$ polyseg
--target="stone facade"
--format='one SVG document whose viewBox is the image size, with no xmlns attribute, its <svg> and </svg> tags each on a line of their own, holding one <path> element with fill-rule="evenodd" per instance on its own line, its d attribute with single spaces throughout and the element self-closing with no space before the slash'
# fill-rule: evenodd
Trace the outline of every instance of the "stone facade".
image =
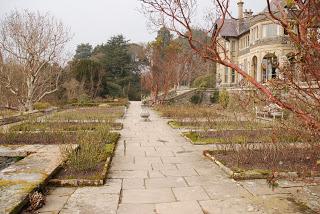
<svg viewBox="0 0 320 214">
<path fill-rule="evenodd" d="M 288 42 L 288 37 L 281 26 L 273 23 L 266 15 L 269 11 L 266 9 L 257 14 L 253 15 L 251 10 L 243 10 L 244 1 L 240 0 L 238 2 L 239 15 L 238 19 L 227 19 L 220 33 L 220 42 L 223 44 L 227 51 L 228 56 L 232 61 L 237 63 L 241 68 L 247 72 L 259 82 L 266 82 L 278 75 L 278 66 L 286 59 L 288 54 L 293 51 L 293 47 Z M 217 68 L 217 79 L 221 87 L 236 87 L 241 83 L 242 77 L 232 70 L 218 63 Z"/>
</svg>

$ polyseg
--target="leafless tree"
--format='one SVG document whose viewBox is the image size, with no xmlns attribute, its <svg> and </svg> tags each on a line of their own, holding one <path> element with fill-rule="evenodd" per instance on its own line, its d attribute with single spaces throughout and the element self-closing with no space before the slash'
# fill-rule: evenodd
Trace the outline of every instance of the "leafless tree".
<svg viewBox="0 0 320 214">
<path fill-rule="evenodd" d="M 0 24 L 0 51 L 2 54 L 2 64 L 0 72 L 0 82 L 3 87 L 10 92 L 12 96 L 16 98 L 23 109 L 31 111 L 33 108 L 33 103 L 38 102 L 46 96 L 57 91 L 58 83 L 64 61 L 64 50 L 66 43 L 70 40 L 69 31 L 62 23 L 47 13 L 42 15 L 38 12 L 31 12 L 27 10 L 20 12 L 16 10 L 4 17 Z"/>
<path fill-rule="evenodd" d="M 286 97 L 277 96 L 272 89 L 272 88 L 257 81 L 249 72 L 244 70 L 229 57 L 228 50 L 220 39 L 219 35 L 224 25 L 226 18 L 232 18 L 230 14 L 230 0 L 212 0 L 212 4 L 215 8 L 208 18 L 209 22 L 206 29 L 202 29 L 210 39 L 204 42 L 196 38 L 193 30 L 197 27 L 192 25 L 195 23 L 196 0 L 140 0 L 143 6 L 143 10 L 153 24 L 157 26 L 164 26 L 174 32 L 179 36 L 188 40 L 189 46 L 203 58 L 223 65 L 233 69 L 255 88 L 262 93 L 269 102 L 272 102 L 292 112 L 308 125 L 309 127 L 320 131 L 319 105 L 320 101 L 319 90 L 320 73 L 319 64 L 320 57 L 319 54 L 320 45 L 319 26 L 319 17 L 320 3 L 316 0 L 302 0 L 288 1 L 286 7 L 282 4 L 272 5 L 278 7 L 279 11 L 275 14 L 272 13 L 270 0 L 266 0 L 269 10 L 269 18 L 284 28 L 288 33 L 290 40 L 298 49 L 295 58 L 300 59 L 301 75 L 309 78 L 309 82 L 306 88 L 297 84 L 297 79 L 293 78 L 290 82 L 289 89 L 294 85 L 301 92 L 300 106 Z M 295 15 L 289 14 L 288 10 L 294 11 Z M 304 108 L 309 105 L 314 106 L 311 108 Z"/>
</svg>

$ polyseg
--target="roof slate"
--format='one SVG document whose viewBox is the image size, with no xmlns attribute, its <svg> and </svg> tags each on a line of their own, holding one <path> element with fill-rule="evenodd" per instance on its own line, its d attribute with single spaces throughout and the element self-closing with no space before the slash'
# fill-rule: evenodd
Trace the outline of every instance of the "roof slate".
<svg viewBox="0 0 320 214">
<path fill-rule="evenodd" d="M 233 19 L 225 19 L 223 26 L 220 32 L 220 35 L 224 37 L 237 37 L 249 31 L 250 29 L 250 23 L 248 18 L 244 18 L 243 20 Z M 220 18 L 217 22 L 218 26 L 222 24 L 222 20 Z"/>
<path fill-rule="evenodd" d="M 225 19 L 224 24 L 220 32 L 220 35 L 223 37 L 238 37 L 247 32 L 250 30 L 250 18 L 252 17 L 247 17 L 249 18 L 244 18 L 240 20 L 238 19 Z M 281 3 L 281 0 L 271 0 L 271 9 L 272 11 L 276 11 L 277 9 L 276 5 L 279 3 Z M 258 14 L 264 14 L 268 12 L 268 7 L 266 7 L 263 11 Z M 222 24 L 222 20 L 220 19 L 216 21 L 218 26 Z"/>
</svg>

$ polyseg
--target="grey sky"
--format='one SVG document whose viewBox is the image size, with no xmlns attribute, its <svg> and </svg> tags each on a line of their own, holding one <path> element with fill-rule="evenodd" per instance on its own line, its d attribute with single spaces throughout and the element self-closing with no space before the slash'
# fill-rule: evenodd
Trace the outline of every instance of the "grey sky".
<svg viewBox="0 0 320 214">
<path fill-rule="evenodd" d="M 137 10 L 140 8 L 140 4 L 138 0 L 54 0 L 0 0 L 0 16 L 2 17 L 7 13 L 14 9 L 23 9 L 38 10 L 42 12 L 49 12 L 57 18 L 63 21 L 65 25 L 69 26 L 74 36 L 68 47 L 70 51 L 74 51 L 77 44 L 84 43 L 89 43 L 95 45 L 105 42 L 113 35 L 122 34 L 131 41 L 139 43 L 151 41 L 155 36 L 155 32 L 147 28 L 147 19 Z M 262 10 L 265 6 L 265 0 L 245 0 L 245 8 L 250 8 L 257 12 Z M 237 0 L 231 0 L 233 15 L 236 15 L 236 4 Z M 210 0 L 199 0 L 199 1 L 203 10 Z"/>
</svg>

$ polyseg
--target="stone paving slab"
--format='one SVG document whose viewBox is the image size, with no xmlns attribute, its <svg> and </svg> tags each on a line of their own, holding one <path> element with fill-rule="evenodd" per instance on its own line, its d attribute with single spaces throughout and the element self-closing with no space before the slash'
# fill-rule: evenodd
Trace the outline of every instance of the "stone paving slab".
<svg viewBox="0 0 320 214">
<path fill-rule="evenodd" d="M 60 212 L 60 214 L 79 214 L 79 213 L 83 214 L 87 213 L 94 214 L 102 214 L 100 213 L 109 214 L 116 214 L 116 212 L 119 200 L 119 195 L 111 194 L 96 194 L 96 193 L 89 190 L 84 189 L 82 194 L 77 191 L 72 195 L 71 196 L 64 207 Z"/>
<path fill-rule="evenodd" d="M 241 198 L 250 197 L 250 193 L 244 190 L 241 186 L 234 183 L 234 184 L 223 185 L 226 184 L 222 182 L 214 185 L 212 185 L 204 186 L 204 188 L 212 200 L 213 199 L 217 199 L 236 198 Z"/>
<path fill-rule="evenodd" d="M 196 176 L 198 175 L 196 171 L 195 170 L 191 168 L 192 169 L 176 169 L 170 170 L 172 169 L 168 170 L 167 169 L 163 170 L 160 170 L 162 174 L 163 174 L 168 177 L 172 176 L 175 177 L 179 177 L 192 176 Z"/>
<path fill-rule="evenodd" d="M 190 187 L 174 188 L 172 189 L 178 201 L 193 201 L 204 200 L 208 200 L 210 199 L 208 195 L 204 190 L 202 187 L 198 186 L 194 187 Z"/>
<path fill-rule="evenodd" d="M 199 204 L 195 201 L 189 201 L 187 202 L 178 202 L 168 203 L 158 204 L 156 205 L 156 209 L 158 214 L 203 214 L 203 212 Z"/>
<path fill-rule="evenodd" d="M 225 200 L 220 199 L 216 200 L 201 201 L 199 202 L 203 210 L 206 214 L 258 214 L 263 214 L 264 212 L 260 210 L 261 209 L 250 200 L 246 198 L 230 198 L 228 199 L 223 199 Z"/>
<path fill-rule="evenodd" d="M 167 177 L 163 178 L 159 178 L 145 179 L 145 184 L 147 189 L 158 188 L 165 188 L 182 187 L 187 187 L 187 185 L 184 179 L 180 177 Z"/>
<path fill-rule="evenodd" d="M 159 203 L 172 202 L 176 201 L 176 200 L 171 189 L 169 188 L 159 188 L 161 189 L 156 189 L 136 190 L 123 190 L 122 193 L 122 198 L 121 203 L 125 204 L 129 203 L 130 204 L 136 204 L 155 203 L 153 204 Z"/>
<path fill-rule="evenodd" d="M 219 185 L 217 184 L 225 185 L 229 185 L 234 184 L 234 182 L 226 177 L 220 176 L 190 176 L 186 177 L 185 178 L 185 179 L 189 186 L 197 186 L 214 185 Z"/>
<path fill-rule="evenodd" d="M 145 179 L 141 178 L 131 178 L 127 179 L 123 179 L 122 188 L 123 190 L 132 189 L 145 189 Z"/>
<path fill-rule="evenodd" d="M 120 204 L 118 210 L 117 209 L 117 214 L 156 214 L 156 209 L 154 204 Z"/>
<path fill-rule="evenodd" d="M 128 178 L 148 178 L 148 171 L 146 170 L 113 170 L 108 173 L 110 173 L 109 176 L 111 178 L 121 178 L 119 179 Z"/>
<path fill-rule="evenodd" d="M 252 194 L 256 195 L 255 196 L 263 195 L 267 195 L 284 194 L 290 194 L 290 190 L 285 188 L 270 188 L 267 183 L 266 180 L 260 179 L 262 180 L 258 180 L 240 181 L 239 183 Z"/>
<path fill-rule="evenodd" d="M 69 195 L 63 196 L 52 195 L 48 195 L 47 197 L 46 195 L 46 202 L 45 206 L 39 209 L 38 212 L 41 213 L 49 213 L 47 212 L 54 213 L 59 213 L 60 210 L 62 210 L 65 204 L 68 200 L 70 196 Z"/>
</svg>

